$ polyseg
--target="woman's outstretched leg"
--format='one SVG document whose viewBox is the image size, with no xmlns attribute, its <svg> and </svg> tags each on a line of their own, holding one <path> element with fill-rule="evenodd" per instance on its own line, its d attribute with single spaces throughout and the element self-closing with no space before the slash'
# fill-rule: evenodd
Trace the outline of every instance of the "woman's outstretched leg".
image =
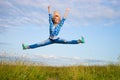
<svg viewBox="0 0 120 80">
<path fill-rule="evenodd" d="M 36 43 L 37 44 L 28 45 L 22 44 L 23 50 L 28 49 L 33 49 L 39 47 L 45 46 L 53 43 L 50 39 L 48 39 L 42 42 Z"/>
<path fill-rule="evenodd" d="M 82 36 L 81 39 L 76 40 L 72 40 L 68 41 L 64 39 L 58 38 L 58 39 L 54 41 L 54 43 L 67 44 L 74 44 L 85 43 L 84 38 Z"/>
</svg>

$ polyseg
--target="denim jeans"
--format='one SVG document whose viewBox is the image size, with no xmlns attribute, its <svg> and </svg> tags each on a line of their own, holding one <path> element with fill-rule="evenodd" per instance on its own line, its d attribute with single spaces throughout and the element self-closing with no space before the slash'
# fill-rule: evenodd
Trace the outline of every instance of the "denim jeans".
<svg viewBox="0 0 120 80">
<path fill-rule="evenodd" d="M 48 38 L 48 39 L 42 42 L 37 43 L 35 44 L 29 45 L 30 50 L 31 49 L 44 46 L 56 43 L 61 44 L 78 44 L 78 40 L 74 40 L 68 41 L 65 40 L 60 38 L 54 39 L 52 39 Z"/>
</svg>

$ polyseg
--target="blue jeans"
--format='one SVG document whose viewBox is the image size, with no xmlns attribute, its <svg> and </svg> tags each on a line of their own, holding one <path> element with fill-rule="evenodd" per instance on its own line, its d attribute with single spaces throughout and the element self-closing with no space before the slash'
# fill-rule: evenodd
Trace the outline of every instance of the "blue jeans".
<svg viewBox="0 0 120 80">
<path fill-rule="evenodd" d="M 30 50 L 31 49 L 44 46 L 56 43 L 61 44 L 78 44 L 78 40 L 75 40 L 67 41 L 63 39 L 59 38 L 53 40 L 53 39 L 48 38 L 48 39 L 42 42 L 30 45 L 29 46 Z"/>
</svg>

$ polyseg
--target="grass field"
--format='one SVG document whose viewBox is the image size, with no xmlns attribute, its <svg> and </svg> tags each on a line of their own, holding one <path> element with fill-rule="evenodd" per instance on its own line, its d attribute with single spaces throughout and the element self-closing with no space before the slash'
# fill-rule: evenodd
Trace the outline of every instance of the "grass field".
<svg viewBox="0 0 120 80">
<path fill-rule="evenodd" d="M 77 66 L 68 66 L 60 67 L 44 66 L 36 66 L 32 65 L 16 64 L 17 65 L 6 64 L 0 63 L 0 80 L 120 80 L 120 66 L 118 65 L 114 65 L 98 66 L 81 66 L 83 65 Z"/>
</svg>

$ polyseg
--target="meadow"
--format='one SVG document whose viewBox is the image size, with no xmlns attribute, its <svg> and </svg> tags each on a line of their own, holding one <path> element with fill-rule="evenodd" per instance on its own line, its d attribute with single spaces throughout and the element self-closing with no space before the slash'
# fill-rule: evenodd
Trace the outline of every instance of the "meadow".
<svg viewBox="0 0 120 80">
<path fill-rule="evenodd" d="M 0 80 L 120 80 L 120 66 L 118 65 L 108 65 L 100 66 L 96 65 L 92 66 L 85 66 L 81 65 L 77 66 L 76 65 L 72 66 L 51 66 L 39 65 L 35 65 L 33 64 L 27 65 L 23 63 L 11 64 L 13 63 L 2 63 L 1 61 L 0 66 Z"/>
</svg>

